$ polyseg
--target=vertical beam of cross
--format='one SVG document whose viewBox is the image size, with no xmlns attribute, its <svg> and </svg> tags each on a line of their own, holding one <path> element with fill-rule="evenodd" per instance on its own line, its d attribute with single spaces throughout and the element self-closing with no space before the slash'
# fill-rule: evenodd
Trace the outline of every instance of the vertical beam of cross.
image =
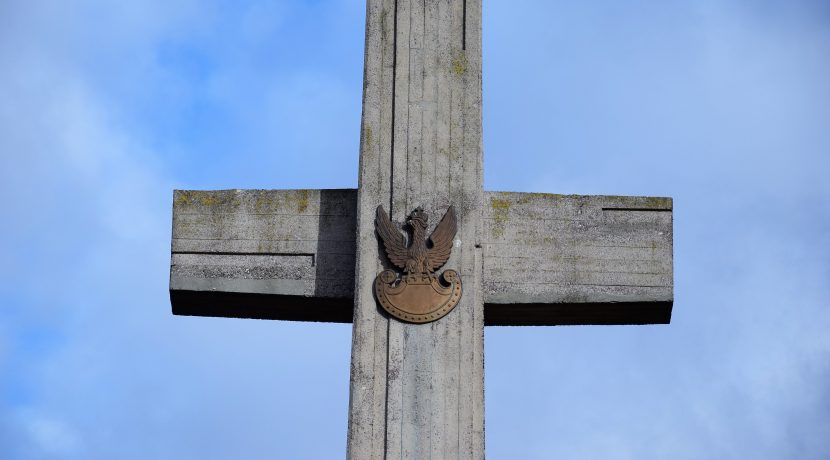
<svg viewBox="0 0 830 460">
<path fill-rule="evenodd" d="M 169 291 L 174 314 L 278 319 L 285 320 L 354 322 L 347 457 L 354 459 L 414 458 L 477 459 L 484 458 L 483 325 L 494 325 L 627 324 L 669 323 L 673 304 L 672 199 L 651 197 L 573 196 L 482 191 L 481 80 L 481 0 L 368 0 L 363 114 L 358 190 L 267 190 L 175 191 Z M 451 256 L 444 267 L 461 273 L 464 292 L 456 308 L 432 323 L 414 325 L 390 318 L 379 309 L 372 291 L 375 275 L 390 267 L 374 229 L 375 207 L 386 206 L 397 223 L 419 205 L 431 216 L 431 228 L 452 204 L 459 222 Z"/>
<path fill-rule="evenodd" d="M 481 0 L 368 0 L 363 111 L 357 213 L 357 255 L 348 444 L 349 459 L 411 458 L 483 459 L 484 440 L 483 389 L 483 302 L 481 284 L 480 212 L 482 201 L 481 70 Z M 412 325 L 388 317 L 379 310 L 371 289 L 375 276 L 387 266 L 374 231 L 375 208 L 379 205 L 390 206 L 392 219 L 400 223 L 415 206 L 422 206 L 429 214 L 432 227 L 450 204 L 456 207 L 459 223 L 453 253 L 446 267 L 458 270 L 464 282 L 464 295 L 456 308 L 441 320 L 425 325 Z"/>
</svg>

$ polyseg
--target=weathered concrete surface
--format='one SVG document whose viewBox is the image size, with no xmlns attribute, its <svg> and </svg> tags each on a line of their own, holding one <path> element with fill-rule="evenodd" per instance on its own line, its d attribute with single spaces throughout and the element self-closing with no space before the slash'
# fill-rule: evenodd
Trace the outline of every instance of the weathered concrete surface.
<svg viewBox="0 0 830 460">
<path fill-rule="evenodd" d="M 484 455 L 483 380 L 483 301 L 481 297 L 481 250 L 477 246 L 483 193 L 481 187 L 481 0 L 368 0 L 366 57 L 357 226 L 358 236 L 348 450 L 349 459 L 418 458 L 482 459 Z M 385 266 L 374 229 L 375 208 L 381 204 L 391 210 L 391 218 L 399 223 L 416 205 L 425 207 L 433 226 L 451 203 L 456 207 L 459 224 L 456 245 L 446 267 L 457 270 L 463 278 L 464 293 L 457 307 L 441 320 L 425 325 L 412 325 L 393 320 L 379 310 L 372 293 L 372 281 Z"/>
<path fill-rule="evenodd" d="M 669 323 L 673 297 L 672 244 L 672 201 L 667 198 L 565 195 L 485 191 L 481 235 L 485 325 L 628 324 Z M 278 190 L 176 191 L 174 195 L 171 294 L 174 312 L 180 314 L 344 322 L 352 321 L 357 190 Z M 433 213 L 433 224 L 441 216 Z"/>
<path fill-rule="evenodd" d="M 170 292 L 173 311 L 177 314 L 343 322 L 351 322 L 354 285 L 356 190 L 225 190 L 221 191 L 174 191 Z"/>
<path fill-rule="evenodd" d="M 489 192 L 486 196 L 483 218 L 482 244 L 484 253 L 485 322 L 489 325 L 624 324 L 669 323 L 673 299 L 672 228 L 672 202 L 671 198 L 561 195 L 528 193 Z"/>
</svg>

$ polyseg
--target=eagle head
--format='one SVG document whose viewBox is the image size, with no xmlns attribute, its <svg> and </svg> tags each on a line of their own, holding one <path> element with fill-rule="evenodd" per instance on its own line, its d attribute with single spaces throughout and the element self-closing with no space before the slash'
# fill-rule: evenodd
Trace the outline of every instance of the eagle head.
<svg viewBox="0 0 830 460">
<path fill-rule="evenodd" d="M 407 222 L 411 225 L 416 225 L 423 229 L 426 229 L 428 220 L 428 215 L 420 206 L 413 211 L 407 219 Z"/>
</svg>

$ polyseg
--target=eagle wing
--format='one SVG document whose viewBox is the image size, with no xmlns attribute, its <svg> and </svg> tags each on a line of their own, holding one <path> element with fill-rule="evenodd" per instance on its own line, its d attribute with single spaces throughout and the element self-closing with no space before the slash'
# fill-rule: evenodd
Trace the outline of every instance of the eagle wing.
<svg viewBox="0 0 830 460">
<path fill-rule="evenodd" d="M 405 269 L 408 258 L 408 253 L 404 238 L 399 229 L 395 226 L 381 206 L 377 206 L 375 223 L 376 229 L 384 244 L 388 258 L 392 263 L 401 269 Z"/>
<path fill-rule="evenodd" d="M 432 244 L 428 251 L 428 257 L 432 271 L 436 270 L 446 263 L 450 256 L 453 244 L 453 241 L 457 231 L 457 222 L 454 207 L 450 206 L 441 220 L 429 238 Z"/>
</svg>

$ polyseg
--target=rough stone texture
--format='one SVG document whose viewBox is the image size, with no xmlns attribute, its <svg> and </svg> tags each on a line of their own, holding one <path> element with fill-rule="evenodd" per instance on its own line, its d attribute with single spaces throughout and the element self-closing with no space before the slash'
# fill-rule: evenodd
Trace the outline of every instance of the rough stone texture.
<svg viewBox="0 0 830 460">
<path fill-rule="evenodd" d="M 673 298 L 672 235 L 672 200 L 668 198 L 564 195 L 496 192 L 488 192 L 486 196 L 483 221 L 485 320 L 488 325 L 624 324 L 669 323 Z"/>
<path fill-rule="evenodd" d="M 358 238 L 348 452 L 350 459 L 417 458 L 483 459 L 483 304 L 481 296 L 481 250 L 477 246 L 481 198 L 481 21 L 480 0 L 412 0 L 368 0 L 366 58 L 358 208 Z M 444 268 L 456 269 L 462 275 L 465 290 L 460 303 L 445 318 L 427 325 L 412 325 L 393 320 L 379 310 L 371 290 L 374 277 L 387 266 L 379 250 L 374 228 L 374 212 L 379 203 L 391 210 L 391 218 L 399 223 L 415 206 L 424 206 L 434 224 L 451 203 L 458 212 L 459 230 L 453 255 Z"/>
<path fill-rule="evenodd" d="M 673 295 L 672 246 L 672 201 L 667 198 L 560 195 L 504 192 L 485 192 L 482 222 L 484 325 L 628 324 L 667 323 L 670 319 Z M 345 322 L 352 321 L 357 190 L 231 190 L 227 191 L 176 191 L 174 196 L 171 294 L 175 313 L 183 314 Z M 438 206 L 431 218 L 435 225 L 444 206 Z"/>
<path fill-rule="evenodd" d="M 351 321 L 354 286 L 356 190 L 226 190 L 222 191 L 174 191 L 170 292 L 174 314 L 182 314 L 344 322 Z"/>
</svg>

